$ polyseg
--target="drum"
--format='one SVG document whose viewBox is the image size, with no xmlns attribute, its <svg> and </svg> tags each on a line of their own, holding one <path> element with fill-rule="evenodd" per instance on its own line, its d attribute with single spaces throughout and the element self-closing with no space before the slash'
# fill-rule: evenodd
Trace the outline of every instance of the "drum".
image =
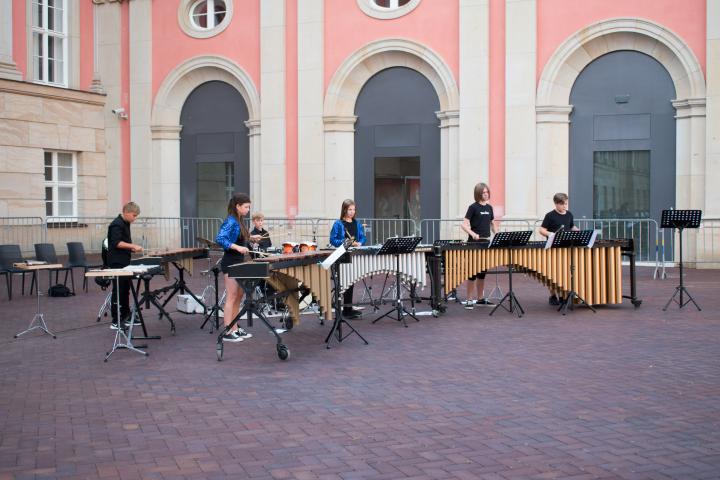
<svg viewBox="0 0 720 480">
<path fill-rule="evenodd" d="M 300 243 L 299 250 L 301 252 L 317 251 L 317 244 L 314 242 L 305 241 Z"/>
<path fill-rule="evenodd" d="M 282 253 L 285 254 L 292 253 L 296 253 L 300 251 L 300 247 L 299 243 L 295 242 L 287 241 L 282 244 L 283 250 L 282 248 Z"/>
</svg>

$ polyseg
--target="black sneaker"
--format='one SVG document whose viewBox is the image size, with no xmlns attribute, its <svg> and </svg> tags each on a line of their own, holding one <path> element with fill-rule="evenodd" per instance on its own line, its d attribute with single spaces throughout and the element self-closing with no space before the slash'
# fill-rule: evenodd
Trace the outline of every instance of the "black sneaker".
<svg viewBox="0 0 720 480">
<path fill-rule="evenodd" d="M 361 311 L 353 309 L 343 309 L 342 312 L 342 316 L 345 318 L 352 319 L 360 317 L 362 315 Z"/>
<path fill-rule="evenodd" d="M 239 329 L 235 332 L 234 333 L 239 337 L 243 339 L 248 339 L 252 337 L 253 336 L 251 333 L 247 332 L 241 328 L 237 328 Z"/>
<path fill-rule="evenodd" d="M 485 298 L 482 299 L 477 302 L 478 306 L 479 305 L 491 306 L 495 304 L 494 303 Z"/>
<path fill-rule="evenodd" d="M 549 298 L 549 304 L 554 306 L 558 306 L 560 305 L 560 301 L 558 297 L 555 295 L 551 295 Z"/>
<path fill-rule="evenodd" d="M 236 343 L 237 342 L 241 342 L 245 339 L 244 338 L 239 336 L 236 332 L 232 332 L 228 333 L 223 336 L 223 341 L 226 342 Z"/>
</svg>

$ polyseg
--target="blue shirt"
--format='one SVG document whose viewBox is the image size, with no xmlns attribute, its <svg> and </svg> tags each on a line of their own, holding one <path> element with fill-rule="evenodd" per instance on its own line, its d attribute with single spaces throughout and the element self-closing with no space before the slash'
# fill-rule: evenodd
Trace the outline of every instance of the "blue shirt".
<svg viewBox="0 0 720 480">
<path fill-rule="evenodd" d="M 241 230 L 240 225 L 235 217 L 231 215 L 229 215 L 222 224 L 218 233 L 215 239 L 215 242 L 222 246 L 225 251 L 229 250 L 231 245 L 237 240 Z"/>
</svg>

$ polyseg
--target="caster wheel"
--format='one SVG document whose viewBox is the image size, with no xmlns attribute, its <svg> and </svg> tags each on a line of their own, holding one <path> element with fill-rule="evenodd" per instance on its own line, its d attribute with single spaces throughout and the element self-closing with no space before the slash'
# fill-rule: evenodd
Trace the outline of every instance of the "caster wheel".
<svg viewBox="0 0 720 480">
<path fill-rule="evenodd" d="M 439 316 L 439 311 L 437 310 L 432 310 L 432 315 L 434 318 L 438 318 Z"/>
<path fill-rule="evenodd" d="M 55 335 L 52 336 L 53 339 L 57 339 L 57 336 Z"/>
<path fill-rule="evenodd" d="M 277 348 L 277 352 L 279 359 L 283 360 L 284 361 L 288 359 L 290 355 L 290 352 L 288 348 L 284 345 L 278 345 Z"/>
<path fill-rule="evenodd" d="M 633 300 L 632 303 L 636 309 L 637 308 L 640 307 L 641 303 L 642 305 L 642 300 Z"/>
<path fill-rule="evenodd" d="M 216 349 L 217 359 L 218 361 L 222 361 L 223 353 L 223 345 L 221 344 L 219 345 L 218 345 Z"/>
</svg>

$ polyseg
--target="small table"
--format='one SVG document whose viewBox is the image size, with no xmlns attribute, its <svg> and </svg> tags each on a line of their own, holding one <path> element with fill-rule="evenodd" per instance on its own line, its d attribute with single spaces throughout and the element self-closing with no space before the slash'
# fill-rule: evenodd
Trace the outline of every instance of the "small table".
<svg viewBox="0 0 720 480">
<path fill-rule="evenodd" d="M 37 275 L 37 284 L 36 288 L 37 298 L 37 310 L 28 328 L 13 336 L 16 338 L 35 329 L 39 329 L 56 339 L 56 335 L 49 331 L 46 323 L 44 319 L 44 315 L 41 311 L 40 302 L 40 290 L 39 285 L 40 275 Z M 16 263 L 12 266 L 19 269 L 25 270 L 30 272 L 42 270 L 48 270 L 61 268 L 64 266 L 60 264 L 38 264 Z"/>
<path fill-rule="evenodd" d="M 119 268 L 114 269 L 94 270 L 87 271 L 85 277 L 99 277 L 114 278 L 116 285 L 116 316 L 118 323 L 115 337 L 112 348 L 106 355 L 104 361 L 107 362 L 110 356 L 119 348 L 124 348 L 141 354 L 145 356 L 149 355 L 147 352 L 136 347 L 132 344 L 132 331 L 135 320 L 137 309 L 133 309 L 133 313 L 126 333 L 120 314 L 119 281 L 119 277 L 134 277 L 138 270 Z M 143 345 L 139 347 L 145 348 Z"/>
</svg>

